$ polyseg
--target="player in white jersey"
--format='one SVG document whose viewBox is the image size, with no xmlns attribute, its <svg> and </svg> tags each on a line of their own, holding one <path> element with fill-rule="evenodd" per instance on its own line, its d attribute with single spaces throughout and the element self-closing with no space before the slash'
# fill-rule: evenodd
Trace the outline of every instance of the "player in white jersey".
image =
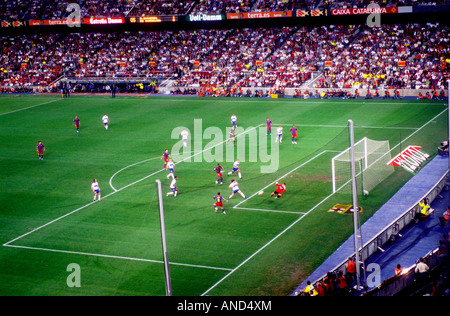
<svg viewBox="0 0 450 316">
<path fill-rule="evenodd" d="M 108 130 L 108 126 L 110 121 L 108 116 L 105 114 L 102 118 L 103 123 L 106 130 Z"/>
<path fill-rule="evenodd" d="M 245 199 L 246 197 L 242 191 L 241 192 L 239 188 L 238 184 L 239 185 L 237 181 L 233 179 L 231 182 L 231 184 L 229 186 L 230 189 L 232 189 L 232 193 L 229 197 L 230 200 L 236 193 L 238 193 Z"/>
<path fill-rule="evenodd" d="M 235 161 L 233 166 L 232 171 L 228 172 L 228 176 L 233 174 L 233 173 L 237 172 L 240 179 L 242 179 L 241 173 L 239 168 L 240 160 L 236 160 L 238 161 Z"/>
<path fill-rule="evenodd" d="M 171 192 L 168 192 L 166 195 L 166 196 L 173 195 L 175 196 L 173 197 L 177 197 L 177 192 L 178 190 L 176 185 L 177 179 L 177 177 L 175 176 L 172 181 L 170 185 Z"/>
<path fill-rule="evenodd" d="M 94 197 L 93 200 L 95 201 L 98 195 L 98 199 L 100 202 L 101 198 L 101 191 L 97 180 L 95 179 L 93 179 L 93 183 L 91 184 L 91 188 L 94 193 Z"/>
<path fill-rule="evenodd" d="M 277 134 L 276 143 L 279 139 L 280 143 L 282 143 L 283 133 L 283 129 L 281 125 L 280 125 L 277 130 Z"/>
<path fill-rule="evenodd" d="M 187 147 L 187 141 L 189 134 L 186 130 L 187 129 L 183 129 L 183 131 L 181 133 L 183 144 L 184 147 Z"/>
<path fill-rule="evenodd" d="M 231 119 L 231 123 L 233 128 L 234 126 L 236 129 L 237 125 L 237 118 L 235 114 L 232 114 Z"/>
<path fill-rule="evenodd" d="M 167 175 L 167 179 L 169 179 L 169 177 L 173 177 L 171 178 L 174 179 L 174 168 L 175 164 L 174 163 L 170 158 L 167 164 L 167 169 L 169 170 L 169 174 Z"/>
</svg>

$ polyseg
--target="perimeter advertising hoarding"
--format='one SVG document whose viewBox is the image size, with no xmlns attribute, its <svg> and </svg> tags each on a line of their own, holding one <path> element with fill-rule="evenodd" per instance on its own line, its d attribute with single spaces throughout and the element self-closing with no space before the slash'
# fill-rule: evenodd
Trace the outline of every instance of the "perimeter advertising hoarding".
<svg viewBox="0 0 450 316">
<path fill-rule="evenodd" d="M 220 21 L 225 20 L 225 15 L 221 14 L 196 14 L 194 15 L 190 15 L 186 16 L 187 21 L 191 22 L 195 22 L 214 21 Z"/>
<path fill-rule="evenodd" d="M 251 19 L 272 18 L 277 18 L 292 17 L 292 11 L 277 11 L 275 12 L 252 12 L 232 13 L 228 13 L 227 15 L 227 19 L 233 20 L 234 19 Z"/>
<path fill-rule="evenodd" d="M 130 17 L 129 22 L 132 23 L 152 23 L 171 22 L 177 22 L 178 20 L 178 16 L 174 15 L 172 16 L 152 16 L 134 17 Z"/>
<path fill-rule="evenodd" d="M 111 17 L 105 18 L 96 18 L 94 17 L 92 18 L 81 19 L 81 24 L 92 25 L 103 25 L 124 24 L 125 22 L 125 18 L 121 17 L 109 18 Z M 76 20 L 64 19 L 56 19 L 52 20 L 32 20 L 28 21 L 28 26 L 36 26 L 45 25 L 49 26 L 68 25 L 70 23 L 74 24 Z"/>
<path fill-rule="evenodd" d="M 171 15 L 138 17 L 131 17 L 127 18 L 123 17 L 101 18 L 102 17 L 85 18 L 81 19 L 81 25 L 116 25 L 162 23 L 167 22 L 170 24 L 174 22 L 210 22 L 228 20 L 242 20 L 280 18 L 292 17 L 296 18 L 326 16 L 342 17 L 351 16 L 379 14 L 390 14 L 415 13 L 428 15 L 431 13 L 447 14 L 450 10 L 450 5 L 426 6 L 416 6 L 385 7 L 375 8 L 342 8 L 323 10 L 298 10 L 292 11 L 258 12 L 232 13 L 224 15 L 220 14 L 194 15 Z M 55 19 L 53 20 L 37 20 L 15 21 L 0 21 L 0 28 L 14 28 L 19 29 L 29 26 L 61 26 L 70 25 L 69 19 Z M 70 21 L 73 25 L 75 20 Z"/>
<path fill-rule="evenodd" d="M 377 8 L 349 8 L 335 9 L 331 9 L 331 14 L 332 16 L 345 15 L 362 15 L 379 14 L 383 14 L 398 13 L 398 10 L 399 11 L 397 7 L 381 7 Z"/>
</svg>

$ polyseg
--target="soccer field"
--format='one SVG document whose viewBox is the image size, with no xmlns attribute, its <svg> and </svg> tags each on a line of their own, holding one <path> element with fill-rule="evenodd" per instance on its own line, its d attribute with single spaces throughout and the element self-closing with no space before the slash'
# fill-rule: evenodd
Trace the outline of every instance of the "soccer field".
<svg viewBox="0 0 450 316">
<path fill-rule="evenodd" d="M 1 179 L 0 246 L 0 295 L 165 295 L 164 270 L 155 179 L 162 179 L 166 229 L 173 294 L 178 296 L 271 295 L 288 295 L 353 233 L 353 216 L 327 212 L 336 204 L 351 204 L 351 197 L 345 193 L 332 194 L 331 175 L 331 159 L 349 146 L 348 119 L 355 122 L 355 139 L 388 140 L 394 156 L 410 145 L 422 146 L 424 151 L 434 156 L 441 141 L 447 139 L 447 107 L 445 101 L 388 100 L 320 100 L 167 97 L 145 97 L 75 96 L 65 99 L 55 96 L 0 96 Z M 372 190 L 367 198 L 359 200 L 363 209 L 361 220 L 365 221 L 413 175 L 398 167 L 392 175 Z M 170 183 L 160 158 L 166 148 L 170 150 L 176 165 L 178 196 L 166 196 Z M 237 179 L 246 199 L 238 194 L 224 204 L 227 215 L 214 211 L 212 197 L 219 192 L 227 199 L 231 192 L 228 186 L 231 179 Z M 238 116 L 237 146 L 227 142 L 231 114 Z M 191 142 L 182 155 L 172 152 L 182 144 L 179 133 L 183 127 L 189 129 Z M 286 183 L 287 191 L 279 200 L 270 197 L 277 181 Z M 99 182 L 103 200 L 94 202 L 90 186 L 95 177 Z M 217 184 L 214 169 L 218 162 L 224 167 L 224 185 Z M 79 266 L 79 286 L 69 286 L 73 276 L 70 264 Z M 236 159 L 241 159 L 242 180 L 235 174 L 228 176 Z M 289 128 L 294 124 L 299 128 L 298 144 L 291 144 Z M 45 144 L 44 160 L 39 160 L 36 151 L 38 140 Z M 283 142 L 274 144 L 278 125 L 284 128 Z M 266 136 L 266 118 L 273 122 L 272 135 Z M 72 123 L 76 115 L 82 120 L 79 134 Z M 277 162 L 271 173 L 263 173 L 261 167 Z M 106 113 L 110 119 L 109 129 L 105 130 L 101 118 Z"/>
</svg>

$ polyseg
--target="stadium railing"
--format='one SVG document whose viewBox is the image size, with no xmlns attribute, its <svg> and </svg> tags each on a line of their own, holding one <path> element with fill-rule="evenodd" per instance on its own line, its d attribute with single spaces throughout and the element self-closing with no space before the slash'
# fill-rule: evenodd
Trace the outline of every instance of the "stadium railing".
<svg viewBox="0 0 450 316">
<path fill-rule="evenodd" d="M 449 258 L 447 255 L 446 259 L 441 262 L 439 259 L 439 255 L 438 248 L 430 251 L 423 258 L 430 269 L 425 282 L 421 282 L 417 277 L 415 270 L 417 263 L 406 269 L 399 274 L 385 280 L 378 286 L 365 293 L 364 296 L 393 296 L 402 293 L 406 293 L 413 294 L 424 290 L 427 291 L 430 283 L 434 280 L 439 280 L 441 277 L 441 273 L 449 269 Z"/>
<path fill-rule="evenodd" d="M 384 245 L 388 242 L 398 237 L 401 230 L 415 220 L 416 214 L 420 212 L 419 202 L 426 198 L 431 203 L 449 183 L 450 171 L 447 171 L 440 179 L 433 188 L 429 190 L 425 196 L 421 197 L 415 204 L 381 231 L 364 245 L 360 250 L 360 257 L 362 262 L 378 251 Z M 345 276 L 346 270 L 347 260 L 346 259 L 329 272 L 337 274 L 341 271 Z M 401 285 L 397 284 L 398 287 L 407 286 L 409 281 L 407 280 L 401 279 L 399 280 L 405 284 Z M 320 278 L 310 283 L 314 284 L 325 277 L 325 275 Z M 351 257 L 355 260 L 355 253 Z"/>
</svg>

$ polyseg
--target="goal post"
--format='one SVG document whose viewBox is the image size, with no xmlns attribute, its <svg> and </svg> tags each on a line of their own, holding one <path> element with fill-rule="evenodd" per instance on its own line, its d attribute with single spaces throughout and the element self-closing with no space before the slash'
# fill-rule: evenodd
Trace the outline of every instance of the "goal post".
<svg viewBox="0 0 450 316">
<path fill-rule="evenodd" d="M 356 176 L 360 178 L 358 192 L 370 191 L 394 172 L 394 167 L 386 164 L 391 160 L 391 154 L 389 141 L 376 141 L 365 137 L 354 144 L 355 165 L 356 169 Z M 338 191 L 351 192 L 351 153 L 350 148 L 348 148 L 332 158 L 332 183 L 333 193 Z"/>
</svg>

